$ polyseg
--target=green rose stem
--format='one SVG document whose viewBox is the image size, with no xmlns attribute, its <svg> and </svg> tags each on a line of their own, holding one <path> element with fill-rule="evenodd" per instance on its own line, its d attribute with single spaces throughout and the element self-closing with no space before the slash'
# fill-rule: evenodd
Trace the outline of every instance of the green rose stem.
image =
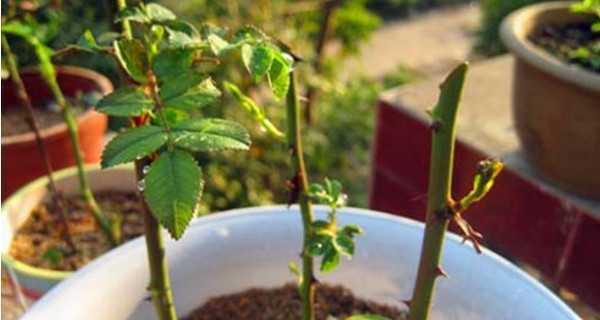
<svg viewBox="0 0 600 320">
<path fill-rule="evenodd" d="M 302 303 L 302 320 L 314 320 L 313 310 L 315 290 L 315 283 L 313 257 L 309 254 L 308 249 L 313 219 L 313 215 L 310 198 L 308 196 L 308 179 L 305 166 L 302 145 L 300 122 L 300 111 L 296 80 L 295 71 L 291 71 L 289 76 L 290 78 L 290 86 L 287 95 L 287 130 L 288 146 L 291 153 L 291 160 L 294 177 L 292 183 L 292 202 L 297 195 L 301 212 L 303 225 L 303 247 L 301 255 L 302 259 L 302 276 L 300 286 L 300 291 Z"/>
<path fill-rule="evenodd" d="M 428 196 L 425 232 L 416 282 L 412 298 L 410 302 L 410 320 L 423 320 L 428 318 L 437 277 L 445 274 L 439 265 L 441 258 L 445 235 L 451 216 L 448 209 L 451 202 L 451 188 L 454 146 L 455 140 L 455 123 L 459 102 L 468 65 L 464 63 L 453 70 L 440 87 L 441 91 L 438 102 L 432 113 L 433 120 L 432 131 L 432 147 L 428 188 Z"/>
<path fill-rule="evenodd" d="M 19 73 L 16 59 L 4 34 L 2 34 L 2 46 L 5 56 L 11 79 L 16 89 L 17 97 L 25 108 L 27 113 L 25 120 L 34 134 L 38 149 L 44 163 L 48 179 L 48 187 L 51 193 L 52 198 L 59 210 L 59 219 L 64 229 L 64 240 L 72 251 L 76 252 L 77 250 L 72 238 L 68 223 L 66 207 L 63 199 L 56 186 L 53 173 L 53 170 L 45 143 L 42 139 L 39 127 L 36 120 L 33 107 Z"/>
<path fill-rule="evenodd" d="M 152 213 L 143 195 L 140 194 L 143 204 L 146 246 L 150 270 L 150 279 L 149 290 L 151 294 L 151 298 L 160 320 L 176 320 L 177 318 L 170 281 L 167 261 L 165 253 L 164 241 L 160 225 Z M 143 181 L 145 174 L 143 168 L 150 164 L 152 161 L 148 156 L 135 161 L 135 168 L 137 181 Z M 153 94 L 152 97 L 157 107 L 158 113 L 163 117 L 161 106 L 162 105 L 156 92 L 156 85 L 154 81 L 150 81 L 150 88 Z M 127 39 L 132 39 L 131 27 L 127 19 L 123 19 L 121 23 L 123 36 Z M 119 11 L 125 10 L 127 5 L 125 0 L 117 0 L 117 4 Z M 150 75 L 151 80 L 154 80 L 154 76 Z"/>
<path fill-rule="evenodd" d="M 70 105 L 66 100 L 62 91 L 57 82 L 55 70 L 49 59 L 42 57 L 40 50 L 36 50 L 41 64 L 42 74 L 44 79 L 48 85 L 57 103 L 61 108 L 64 120 L 67 126 L 76 163 L 80 187 L 80 191 L 87 205 L 109 241 L 113 246 L 118 245 L 120 238 L 120 232 L 115 227 L 119 224 L 113 224 L 103 213 L 98 205 L 92 192 L 85 171 L 83 158 L 79 140 L 77 124 L 72 112 Z"/>
</svg>

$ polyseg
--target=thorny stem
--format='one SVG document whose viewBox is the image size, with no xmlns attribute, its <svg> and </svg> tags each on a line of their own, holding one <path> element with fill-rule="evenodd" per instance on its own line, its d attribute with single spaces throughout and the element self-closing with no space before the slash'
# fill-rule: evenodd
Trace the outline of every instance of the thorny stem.
<svg viewBox="0 0 600 320">
<path fill-rule="evenodd" d="M 325 0 L 322 6 L 322 10 L 323 14 L 316 45 L 315 52 L 315 58 L 313 62 L 313 66 L 315 74 L 320 74 L 321 72 L 324 56 L 325 46 L 330 30 L 332 17 L 336 7 L 342 2 L 339 0 Z M 305 118 L 306 123 L 312 124 L 314 120 L 313 108 L 317 94 L 317 88 L 310 85 L 306 93 Z"/>
<path fill-rule="evenodd" d="M 80 187 L 80 191 L 88 207 L 91 211 L 110 243 L 114 246 L 119 243 L 119 232 L 113 228 L 113 224 L 109 220 L 103 213 L 97 203 L 90 187 L 85 171 L 83 158 L 79 140 L 77 123 L 73 115 L 70 105 L 66 100 L 63 93 L 58 84 L 56 78 L 55 72 L 51 77 L 44 77 L 55 98 L 56 102 L 61 108 L 64 120 L 67 126 L 76 163 Z"/>
<path fill-rule="evenodd" d="M 53 201 L 58 208 L 60 222 L 63 226 L 64 230 L 64 238 L 66 243 L 74 253 L 77 249 L 71 235 L 67 217 L 68 215 L 64 201 L 56 186 L 53 173 L 53 169 L 50 160 L 46 146 L 41 136 L 40 130 L 35 117 L 32 104 L 19 73 L 16 59 L 4 34 L 2 34 L 2 46 L 5 56 L 11 79 L 16 89 L 17 96 L 21 103 L 25 108 L 27 113 L 26 118 L 27 123 L 34 134 L 38 150 L 44 163 L 48 179 L 48 187 L 51 193 Z"/>
<path fill-rule="evenodd" d="M 160 226 L 157 220 L 152 214 L 142 194 L 140 194 L 140 198 L 143 199 L 143 209 L 146 245 L 150 269 L 150 282 L 148 288 L 151 295 L 151 299 L 160 320 L 176 320 L 177 318 L 170 282 L 169 271 L 165 253 L 164 241 Z M 151 163 L 150 158 L 146 157 L 135 161 L 136 176 L 138 181 L 142 181 L 144 178 L 143 168 Z"/>
<path fill-rule="evenodd" d="M 431 152 L 425 232 L 416 282 L 410 306 L 410 320 L 424 320 L 428 318 L 437 277 L 444 274 L 440 265 L 445 234 L 449 222 L 448 207 L 451 200 L 451 188 L 455 132 L 455 122 L 464 80 L 468 65 L 463 63 L 453 70 L 440 87 L 441 91 L 438 103 L 432 113 L 434 124 L 432 128 L 432 148 Z"/>
<path fill-rule="evenodd" d="M 146 246 L 150 271 L 150 277 L 149 290 L 151 294 L 151 299 L 160 320 L 176 320 L 177 318 L 170 281 L 168 265 L 165 254 L 164 240 L 162 236 L 160 225 L 152 213 L 143 195 L 140 194 L 143 204 L 143 208 Z M 142 169 L 153 161 L 149 157 L 145 157 L 135 161 L 135 166 L 137 181 L 142 181 L 145 175 Z M 123 19 L 121 23 L 123 36 L 127 39 L 132 39 L 131 28 L 128 19 Z M 117 0 L 118 11 L 126 9 L 126 0 Z M 157 100 L 156 88 L 153 82 L 151 90 L 152 90 L 155 103 L 159 104 L 161 100 Z"/>
<path fill-rule="evenodd" d="M 303 247 L 301 255 L 302 259 L 302 280 L 300 284 L 300 291 L 302 302 L 302 320 L 314 320 L 313 311 L 316 279 L 314 275 L 314 268 L 313 259 L 308 252 L 309 238 L 310 238 L 313 219 L 312 204 L 308 194 L 308 179 L 304 162 L 300 123 L 300 111 L 296 80 L 295 71 L 290 72 L 290 85 L 287 97 L 287 128 L 288 146 L 291 153 L 291 160 L 294 177 L 292 194 L 297 195 L 302 217 L 303 227 Z"/>
</svg>

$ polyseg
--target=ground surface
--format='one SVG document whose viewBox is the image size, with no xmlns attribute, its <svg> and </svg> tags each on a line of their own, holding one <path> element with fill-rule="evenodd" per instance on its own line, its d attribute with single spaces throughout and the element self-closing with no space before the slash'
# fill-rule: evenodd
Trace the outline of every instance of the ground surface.
<svg viewBox="0 0 600 320">
<path fill-rule="evenodd" d="M 351 60 L 346 70 L 361 71 L 370 77 L 377 78 L 394 71 L 400 64 L 422 75 L 434 75 L 441 72 L 445 72 L 459 61 L 472 58 L 472 49 L 480 17 L 479 5 L 474 4 L 455 6 L 434 10 L 411 18 L 407 20 L 392 21 L 386 24 L 375 33 L 369 41 L 361 46 L 361 53 L 358 58 Z"/>
</svg>

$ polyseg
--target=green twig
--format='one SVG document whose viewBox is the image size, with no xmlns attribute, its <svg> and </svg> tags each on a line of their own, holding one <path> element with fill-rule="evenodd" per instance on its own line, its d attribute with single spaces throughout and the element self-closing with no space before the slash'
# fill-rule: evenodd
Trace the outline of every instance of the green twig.
<svg viewBox="0 0 600 320">
<path fill-rule="evenodd" d="M 25 108 L 27 113 L 26 117 L 26 121 L 34 134 L 37 146 L 43 161 L 46 171 L 48 179 L 48 185 L 52 198 L 58 209 L 60 222 L 63 226 L 64 230 L 64 238 L 66 243 L 74 253 L 77 249 L 71 235 L 67 217 L 68 215 L 64 201 L 56 186 L 53 173 L 53 169 L 51 164 L 49 155 L 45 144 L 41 136 L 40 130 L 36 120 L 33 107 L 22 80 L 20 76 L 16 59 L 4 34 L 2 34 L 2 49 L 4 52 L 11 79 L 16 89 L 17 97 Z"/>
<path fill-rule="evenodd" d="M 88 207 L 91 211 L 102 230 L 112 245 L 117 245 L 120 241 L 118 233 L 113 230 L 113 226 L 110 220 L 104 215 L 96 201 L 88 181 L 85 170 L 78 132 L 78 126 L 71 109 L 70 103 L 67 102 L 56 78 L 56 73 L 53 65 L 49 63 L 49 59 L 45 63 L 44 58 L 40 61 L 47 64 L 40 67 L 52 72 L 47 73 L 41 72 L 44 78 L 62 111 L 63 117 L 67 127 L 76 164 L 80 187 L 80 191 Z"/>
<path fill-rule="evenodd" d="M 313 320 L 315 284 L 313 257 L 309 254 L 308 249 L 313 219 L 313 214 L 311 206 L 311 201 L 308 195 L 308 179 L 304 162 L 300 123 L 300 112 L 295 71 L 290 72 L 290 86 L 287 95 L 287 128 L 288 146 L 291 153 L 292 167 L 294 176 L 292 186 L 292 194 L 297 195 L 291 198 L 298 198 L 302 217 L 303 227 L 303 249 L 301 254 L 302 260 L 302 277 L 300 285 L 300 290 L 302 302 L 302 320 Z"/>
<path fill-rule="evenodd" d="M 455 132 L 455 123 L 459 102 L 468 65 L 463 63 L 453 70 L 440 87 L 441 91 L 438 103 L 431 114 L 433 119 L 432 132 L 432 147 L 431 151 L 427 208 L 425 232 L 416 282 L 410 306 L 410 320 L 424 320 L 428 318 L 436 280 L 438 276 L 444 275 L 440 263 L 445 235 L 451 216 L 449 206 L 451 202 L 451 188 Z"/>
</svg>

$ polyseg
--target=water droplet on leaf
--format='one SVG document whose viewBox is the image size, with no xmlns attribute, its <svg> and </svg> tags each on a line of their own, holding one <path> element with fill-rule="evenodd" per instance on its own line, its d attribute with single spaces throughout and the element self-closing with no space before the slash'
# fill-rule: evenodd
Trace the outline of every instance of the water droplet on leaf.
<svg viewBox="0 0 600 320">
<path fill-rule="evenodd" d="M 145 180 L 141 179 L 143 180 L 139 180 L 137 185 L 138 189 L 140 192 L 144 191 L 145 185 Z"/>
</svg>

